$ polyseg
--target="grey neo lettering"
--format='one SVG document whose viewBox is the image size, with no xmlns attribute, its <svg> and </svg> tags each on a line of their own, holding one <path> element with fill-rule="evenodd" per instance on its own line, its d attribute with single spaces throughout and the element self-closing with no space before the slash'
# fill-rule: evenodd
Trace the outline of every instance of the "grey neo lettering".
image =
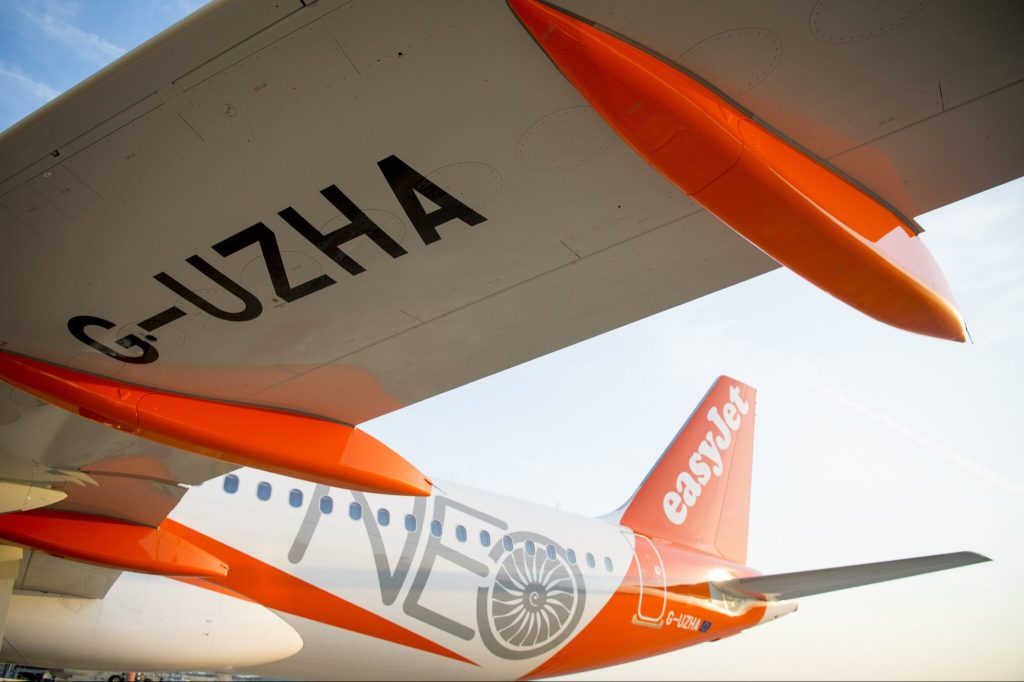
<svg viewBox="0 0 1024 682">
<path fill-rule="evenodd" d="M 364 494 L 353 491 L 353 497 L 366 511 L 362 517 L 368 536 L 375 562 L 383 604 L 390 605 L 395 602 L 408 574 L 423 528 L 423 523 L 417 523 L 414 531 L 407 531 L 406 539 L 393 572 L 391 566 L 375 515 L 371 513 L 368 501 Z M 416 519 L 424 519 L 426 509 L 426 498 L 420 496 L 414 500 L 413 514 Z"/>
<path fill-rule="evenodd" d="M 319 502 L 321 498 L 329 493 L 330 489 L 327 485 L 317 484 L 312 495 L 304 517 L 294 541 L 288 553 L 288 560 L 293 564 L 299 563 L 303 558 L 322 515 Z"/>
<path fill-rule="evenodd" d="M 419 602 L 426 586 L 436 559 L 441 558 L 453 563 L 482 578 L 487 577 L 489 570 L 488 566 L 451 547 L 444 545 L 441 538 L 428 533 L 426 546 L 417 571 L 403 605 L 406 614 L 423 622 L 432 625 L 464 640 L 471 640 L 475 634 L 474 629 L 424 606 Z M 449 507 L 470 515 L 502 530 L 507 530 L 508 525 L 499 519 L 465 505 L 443 497 L 437 497 L 434 506 L 433 520 L 443 524 L 446 512 Z"/>
</svg>

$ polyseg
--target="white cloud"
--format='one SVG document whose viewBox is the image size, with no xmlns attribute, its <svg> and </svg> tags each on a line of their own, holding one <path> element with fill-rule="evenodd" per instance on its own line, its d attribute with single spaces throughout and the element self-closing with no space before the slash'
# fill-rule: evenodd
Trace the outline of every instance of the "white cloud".
<svg viewBox="0 0 1024 682">
<path fill-rule="evenodd" d="M 20 6 L 21 14 L 51 39 L 70 49 L 80 57 L 98 65 L 104 65 L 124 54 L 126 50 L 93 33 L 85 31 L 77 27 L 66 18 L 68 12 L 56 12 L 53 7 L 43 8 L 38 5 Z"/>
<path fill-rule="evenodd" d="M 826 386 L 810 381 L 802 381 L 802 383 L 839 402 L 877 420 L 886 428 L 903 435 L 953 465 L 987 482 L 995 485 L 1017 496 L 1024 494 L 1024 485 L 1019 482 L 925 436 L 890 417 L 877 411 Z"/>
<path fill-rule="evenodd" d="M 197 10 L 209 2 L 209 0 L 174 0 L 168 4 L 170 6 L 165 8 L 168 14 L 189 14 Z"/>
<path fill-rule="evenodd" d="M 937 261 L 943 264 L 975 342 L 983 345 L 1019 342 L 1024 323 L 1024 275 L 1018 264 L 1024 255 L 1024 236 L 1015 228 L 1024 212 L 1024 179 L 1019 179 L 919 217 L 928 231 Z"/>
<path fill-rule="evenodd" d="M 0 63 L 0 80 L 11 81 L 32 97 L 40 102 L 45 102 L 50 100 L 60 94 L 60 91 L 43 82 L 37 81 L 26 75 L 19 69 Z"/>
</svg>

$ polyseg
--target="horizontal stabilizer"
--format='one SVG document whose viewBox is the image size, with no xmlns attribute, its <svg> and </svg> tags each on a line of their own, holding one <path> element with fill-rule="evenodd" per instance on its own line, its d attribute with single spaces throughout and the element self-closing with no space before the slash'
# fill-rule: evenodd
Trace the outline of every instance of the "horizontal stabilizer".
<svg viewBox="0 0 1024 682">
<path fill-rule="evenodd" d="M 756 597 L 771 601 L 780 601 L 871 584 L 937 571 L 989 561 L 987 557 L 971 552 L 953 553 L 816 570 L 743 578 L 725 581 L 716 581 L 711 584 L 723 592 L 745 597 Z"/>
</svg>

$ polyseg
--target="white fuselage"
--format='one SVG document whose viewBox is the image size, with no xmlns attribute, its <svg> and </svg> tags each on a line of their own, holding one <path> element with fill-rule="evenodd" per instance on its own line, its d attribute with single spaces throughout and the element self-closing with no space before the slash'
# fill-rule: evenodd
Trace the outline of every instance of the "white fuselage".
<svg viewBox="0 0 1024 682">
<path fill-rule="evenodd" d="M 515 678 L 528 674 L 584 628 L 621 584 L 633 557 L 633 533 L 619 526 L 447 482 L 438 482 L 434 495 L 424 498 L 366 494 L 314 484 L 252 469 L 236 470 L 237 490 L 222 477 L 192 488 L 169 518 L 432 641 L 474 664 L 361 634 L 302 616 L 308 595 L 295 594 L 295 608 L 272 615 L 262 606 L 169 578 L 123 573 L 102 601 L 32 595 L 14 595 L 6 637 L 23 660 L 56 667 L 106 669 L 131 669 L 232 668 L 271 676 L 312 678 L 425 677 L 462 678 Z M 560 601 L 539 605 L 535 624 L 517 622 L 502 611 L 502 580 L 521 599 L 544 601 L 543 595 L 530 588 L 524 564 L 545 566 L 532 579 L 555 587 Z M 211 638 L 235 657 L 228 659 L 211 650 Z M 206 627 L 206 637 L 192 638 L 195 620 Z M 543 562 L 545 554 L 557 551 L 555 561 Z M 148 643 L 162 637 L 159 648 Z M 138 660 L 125 652 L 139 651 Z"/>
</svg>

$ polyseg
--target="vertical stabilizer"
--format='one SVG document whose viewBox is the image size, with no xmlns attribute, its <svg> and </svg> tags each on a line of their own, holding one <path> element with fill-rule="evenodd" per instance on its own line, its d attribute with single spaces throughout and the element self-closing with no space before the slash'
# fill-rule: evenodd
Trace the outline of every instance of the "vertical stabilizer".
<svg viewBox="0 0 1024 682">
<path fill-rule="evenodd" d="M 622 511 L 620 522 L 641 534 L 668 540 L 721 556 L 733 562 L 744 563 L 746 558 L 756 390 L 727 376 L 720 376 Z"/>
</svg>

